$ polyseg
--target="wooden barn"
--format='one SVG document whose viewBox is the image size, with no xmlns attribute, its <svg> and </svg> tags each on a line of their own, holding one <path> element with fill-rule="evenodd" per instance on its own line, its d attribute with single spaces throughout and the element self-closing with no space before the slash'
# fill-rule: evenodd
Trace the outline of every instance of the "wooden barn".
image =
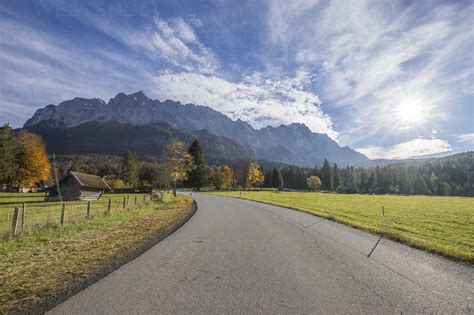
<svg viewBox="0 0 474 315">
<path fill-rule="evenodd" d="M 46 197 L 46 201 L 60 201 L 60 193 L 63 201 L 82 200 L 99 200 L 104 192 L 111 190 L 110 186 L 100 177 L 98 176 L 75 172 L 70 171 L 66 177 L 59 182 L 59 192 L 57 186 L 50 187 L 48 196 Z"/>
</svg>

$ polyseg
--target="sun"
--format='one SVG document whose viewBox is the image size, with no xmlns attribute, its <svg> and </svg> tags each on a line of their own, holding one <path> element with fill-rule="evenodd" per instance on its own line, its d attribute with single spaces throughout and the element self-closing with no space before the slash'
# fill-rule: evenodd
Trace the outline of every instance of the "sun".
<svg viewBox="0 0 474 315">
<path fill-rule="evenodd" d="M 419 103 L 413 102 L 403 102 L 398 104 L 395 108 L 395 112 L 397 117 L 400 122 L 408 124 L 420 124 L 426 119 L 424 111 L 422 107 Z"/>
</svg>

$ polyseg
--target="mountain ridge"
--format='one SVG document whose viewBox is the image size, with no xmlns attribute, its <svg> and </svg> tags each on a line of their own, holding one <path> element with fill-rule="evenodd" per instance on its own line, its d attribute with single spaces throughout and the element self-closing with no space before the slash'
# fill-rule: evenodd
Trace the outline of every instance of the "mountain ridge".
<svg viewBox="0 0 474 315">
<path fill-rule="evenodd" d="M 57 105 L 49 105 L 37 110 L 33 116 L 25 122 L 24 129 L 35 129 L 37 133 L 42 134 L 42 129 L 49 128 L 57 128 L 56 133 L 72 128 L 76 128 L 88 123 L 95 123 L 94 128 L 99 132 L 99 125 L 106 123 L 115 122 L 127 129 L 135 127 L 152 125 L 158 123 L 166 123 L 175 128 L 194 133 L 204 130 L 215 136 L 237 141 L 245 149 L 246 157 L 257 159 L 267 159 L 275 161 L 306 166 L 321 165 L 325 158 L 336 163 L 357 165 L 369 160 L 365 155 L 347 147 L 341 147 L 325 134 L 314 133 L 304 124 L 296 123 L 274 127 L 270 126 L 260 129 L 256 129 L 246 122 L 239 119 L 234 121 L 224 114 L 207 106 L 188 104 L 170 100 L 162 101 L 149 99 L 143 92 L 139 91 L 131 94 L 119 93 L 107 102 L 97 98 L 87 99 L 78 97 L 62 102 Z M 81 142 L 79 138 L 70 140 Z M 212 141 L 207 144 L 212 146 Z M 114 128 L 120 128 L 116 124 Z"/>
</svg>

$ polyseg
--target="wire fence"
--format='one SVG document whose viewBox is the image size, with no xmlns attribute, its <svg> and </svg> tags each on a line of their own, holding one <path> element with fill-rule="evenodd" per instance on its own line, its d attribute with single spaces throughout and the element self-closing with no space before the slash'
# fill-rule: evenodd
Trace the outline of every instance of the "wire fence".
<svg viewBox="0 0 474 315">
<path fill-rule="evenodd" d="M 90 201 L 77 201 L 55 202 L 38 201 L 45 198 L 39 195 L 35 196 L 26 196 L 12 197 L 9 203 L 7 198 L 0 198 L 0 235 L 2 235 L 2 241 L 7 241 L 13 236 L 18 236 L 27 232 L 38 231 L 49 228 L 66 226 L 78 222 L 99 217 L 126 210 L 136 209 L 142 207 L 151 202 L 151 196 L 148 194 L 105 194 L 100 200 Z"/>
</svg>

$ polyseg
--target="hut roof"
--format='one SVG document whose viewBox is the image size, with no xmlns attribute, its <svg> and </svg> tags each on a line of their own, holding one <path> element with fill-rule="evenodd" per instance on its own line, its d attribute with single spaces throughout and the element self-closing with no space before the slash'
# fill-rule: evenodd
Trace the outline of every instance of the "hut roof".
<svg viewBox="0 0 474 315">
<path fill-rule="evenodd" d="M 100 177 L 98 176 L 82 173 L 70 171 L 68 175 L 69 175 L 73 176 L 75 180 L 79 183 L 81 187 L 94 188 L 98 189 L 111 190 L 110 186 Z"/>
</svg>

